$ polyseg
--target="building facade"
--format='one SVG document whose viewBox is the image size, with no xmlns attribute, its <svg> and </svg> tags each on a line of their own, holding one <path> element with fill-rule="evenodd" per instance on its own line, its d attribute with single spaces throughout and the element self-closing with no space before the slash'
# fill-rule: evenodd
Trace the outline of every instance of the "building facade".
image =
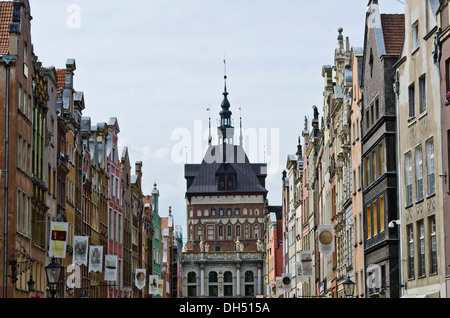
<svg viewBox="0 0 450 318">
<path fill-rule="evenodd" d="M 393 87 L 394 81 L 394 64 L 398 61 L 404 32 L 404 14 L 380 14 L 380 9 L 377 1 L 370 1 L 366 17 L 362 82 L 363 99 L 361 129 L 363 176 L 362 190 L 363 194 L 363 206 L 365 233 L 364 243 L 365 251 L 366 280 L 374 282 L 366 286 L 366 297 L 378 297 L 380 292 L 385 292 L 388 298 L 399 297 L 399 243 L 398 232 L 387 227 L 390 222 L 398 219 L 397 185 L 396 144 L 397 137 L 395 99 Z"/>
<path fill-rule="evenodd" d="M 351 55 L 352 83 L 352 88 L 350 96 L 352 100 L 350 115 L 351 141 L 352 184 L 352 202 L 353 220 L 352 224 L 353 230 L 353 262 L 355 289 L 355 297 L 359 297 L 363 298 L 365 294 L 365 273 L 364 252 L 363 239 L 364 235 L 362 205 L 363 201 L 361 179 L 362 181 L 361 144 L 361 107 L 362 103 L 361 80 L 363 56 L 363 52 L 362 48 L 352 48 Z"/>
<path fill-rule="evenodd" d="M 231 124 L 231 113 L 225 84 L 224 98 L 221 107 L 218 145 L 210 144 L 201 164 L 185 164 L 187 220 L 188 245 L 183 257 L 182 294 L 186 297 L 253 297 L 264 293 L 263 286 L 264 246 L 262 242 L 264 234 L 264 211 L 267 192 L 265 188 L 266 164 L 250 164 L 242 145 L 234 145 L 234 130 Z"/>
<path fill-rule="evenodd" d="M 443 172 L 442 157 L 439 150 L 442 144 L 441 117 L 441 99 L 438 48 L 437 43 L 438 33 L 436 14 L 439 7 L 439 1 L 417 1 L 411 0 L 406 2 L 405 34 L 400 59 L 396 66 L 396 77 L 398 105 L 398 130 L 403 133 L 398 135 L 398 159 L 400 164 L 399 175 L 399 208 L 401 212 L 402 258 L 406 260 L 403 270 L 402 280 L 407 287 L 401 295 L 407 297 L 444 297 L 446 293 L 445 282 L 446 264 L 445 259 L 443 205 L 444 197 L 444 182 L 439 176 Z"/>
<path fill-rule="evenodd" d="M 450 42 L 449 38 L 450 34 L 450 21 L 449 0 L 440 1 L 440 6 L 437 12 L 437 19 L 439 36 L 440 50 L 439 49 L 440 57 L 440 92 L 441 96 L 440 101 L 441 108 L 442 134 L 442 172 L 439 177 L 442 178 L 444 183 L 443 192 L 444 203 L 443 204 L 443 211 L 450 211 L 450 106 Z M 450 266 L 446 266 L 446 297 L 450 298 Z M 445 259 L 449 259 L 450 255 L 450 236 L 445 235 Z M 450 217 L 444 212 L 444 229 L 450 229 Z"/>
</svg>

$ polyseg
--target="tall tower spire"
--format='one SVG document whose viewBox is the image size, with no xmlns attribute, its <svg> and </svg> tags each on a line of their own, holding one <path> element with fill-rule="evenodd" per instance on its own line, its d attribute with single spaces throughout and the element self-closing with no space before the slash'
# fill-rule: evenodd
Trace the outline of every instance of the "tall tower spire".
<svg viewBox="0 0 450 318">
<path fill-rule="evenodd" d="M 224 78 L 224 90 L 223 94 L 224 98 L 221 105 L 222 109 L 220 113 L 220 125 L 218 128 L 219 141 L 221 139 L 223 147 L 223 162 L 226 162 L 226 145 L 231 144 L 234 136 L 234 127 L 232 126 L 231 119 L 232 112 L 230 110 L 230 103 L 227 98 L 228 94 L 227 89 L 226 60 L 224 60 L 224 69 L 225 73 Z"/>
</svg>

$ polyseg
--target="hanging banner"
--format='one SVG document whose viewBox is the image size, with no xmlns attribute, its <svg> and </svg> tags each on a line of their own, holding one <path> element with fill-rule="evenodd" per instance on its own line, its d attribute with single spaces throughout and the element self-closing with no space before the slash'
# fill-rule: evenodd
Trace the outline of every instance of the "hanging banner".
<svg viewBox="0 0 450 318">
<path fill-rule="evenodd" d="M 163 294 L 163 286 L 164 280 L 160 279 L 158 279 L 157 284 L 157 294 L 155 295 L 160 295 L 162 298 Z"/>
<path fill-rule="evenodd" d="M 322 255 L 326 257 L 331 256 L 331 255 L 334 251 L 334 226 L 332 225 L 318 225 L 318 233 L 319 247 L 319 251 Z"/>
<path fill-rule="evenodd" d="M 135 276 L 135 283 L 136 287 L 140 290 L 145 286 L 146 280 L 146 269 L 136 269 Z"/>
<path fill-rule="evenodd" d="M 299 260 L 300 273 L 299 278 L 300 276 L 300 280 L 306 280 L 306 278 L 314 276 L 313 275 L 313 264 L 312 251 L 301 251 L 300 253 L 299 251 L 299 256 L 300 262 Z"/>
<path fill-rule="evenodd" d="M 102 268 L 103 264 L 102 262 L 103 258 L 103 246 L 93 246 L 91 245 L 89 249 L 89 267 L 88 271 L 91 272 L 91 271 L 98 272 L 102 272 Z"/>
<path fill-rule="evenodd" d="M 105 255 L 105 275 L 104 280 L 107 281 L 116 281 L 117 279 L 117 263 L 118 259 L 117 255 Z"/>
<path fill-rule="evenodd" d="M 88 254 L 88 247 L 89 237 L 87 236 L 74 236 L 74 249 L 73 247 L 74 263 L 77 265 L 83 265 L 87 266 Z"/>
<path fill-rule="evenodd" d="M 149 278 L 149 294 L 153 295 L 157 295 L 158 293 L 158 275 L 150 275 Z"/>
<path fill-rule="evenodd" d="M 276 277 L 276 298 L 280 297 L 279 296 L 284 294 L 282 277 Z"/>
<path fill-rule="evenodd" d="M 268 296 L 269 294 L 271 298 L 277 298 L 277 291 L 276 284 L 275 282 L 271 282 L 270 284 L 269 282 L 268 289 Z"/>
<path fill-rule="evenodd" d="M 61 258 L 65 258 L 66 252 L 66 248 L 68 228 L 68 222 L 51 222 L 50 237 L 49 253 L 49 257 Z"/>
</svg>

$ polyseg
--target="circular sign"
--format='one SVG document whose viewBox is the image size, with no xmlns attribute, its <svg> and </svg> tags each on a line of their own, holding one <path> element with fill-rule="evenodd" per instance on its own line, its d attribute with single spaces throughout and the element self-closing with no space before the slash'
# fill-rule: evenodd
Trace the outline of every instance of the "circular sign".
<svg viewBox="0 0 450 318">
<path fill-rule="evenodd" d="M 145 274 L 143 272 L 139 272 L 137 275 L 137 280 L 139 281 L 143 281 L 145 278 Z"/>
<path fill-rule="evenodd" d="M 333 237 L 332 233 L 328 230 L 325 230 L 321 232 L 319 236 L 319 240 L 322 244 L 327 245 L 331 243 L 333 239 Z"/>
</svg>

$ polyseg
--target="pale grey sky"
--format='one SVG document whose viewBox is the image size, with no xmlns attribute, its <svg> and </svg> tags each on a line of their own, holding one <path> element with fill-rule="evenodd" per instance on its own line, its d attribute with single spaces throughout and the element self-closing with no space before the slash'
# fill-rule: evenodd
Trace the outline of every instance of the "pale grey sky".
<svg viewBox="0 0 450 318">
<path fill-rule="evenodd" d="M 323 65 L 333 64 L 334 50 L 337 46 L 337 29 L 342 26 L 344 37 L 349 37 L 351 46 L 362 47 L 368 0 L 316 0 L 137 0 L 133 1 L 103 0 L 30 0 L 32 17 L 32 38 L 35 53 L 44 66 L 65 67 L 66 58 L 76 58 L 75 89 L 85 93 L 86 108 L 83 115 L 91 117 L 93 124 L 117 117 L 120 126 L 119 143 L 121 147 L 128 145 L 132 167 L 136 161 L 143 161 L 143 191 L 149 195 L 156 180 L 160 193 L 160 216 L 167 216 L 168 207 L 172 206 L 176 224 L 186 228 L 186 215 L 184 162 L 177 162 L 186 157 L 183 151 L 177 152 L 180 147 L 179 132 L 189 133 L 192 142 L 188 153 L 189 163 L 200 163 L 196 137 L 208 132 L 208 113 L 206 109 L 210 107 L 214 134 L 222 100 L 224 67 L 223 60 L 227 61 L 227 87 L 235 127 L 239 127 L 239 106 L 242 112 L 244 130 L 256 131 L 258 142 L 253 158 L 260 162 L 264 162 L 264 146 L 267 150 L 266 159 L 271 172 L 266 181 L 270 205 L 281 205 L 281 174 L 285 167 L 287 155 L 296 151 L 297 140 L 303 128 L 305 116 L 312 117 L 312 106 L 317 105 L 321 114 L 323 105 L 323 82 L 321 71 Z M 404 5 L 398 0 L 379 0 L 381 13 L 404 13 Z M 202 147 L 206 146 L 208 140 L 202 139 Z"/>
</svg>

